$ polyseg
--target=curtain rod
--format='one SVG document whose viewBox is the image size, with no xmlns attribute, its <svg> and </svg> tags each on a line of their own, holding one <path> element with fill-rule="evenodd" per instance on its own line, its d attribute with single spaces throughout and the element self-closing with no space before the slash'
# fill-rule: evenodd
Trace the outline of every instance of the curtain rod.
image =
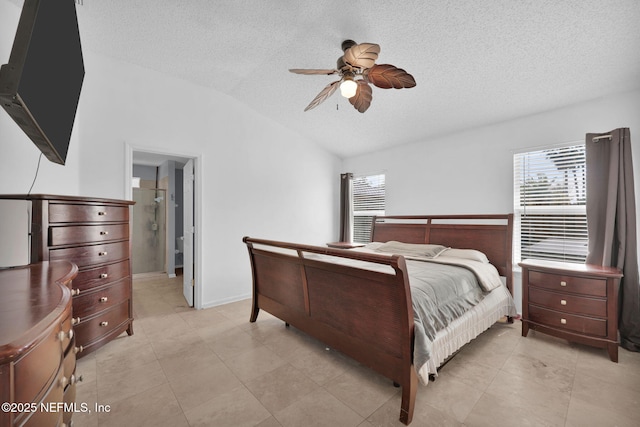
<svg viewBox="0 0 640 427">
<path fill-rule="evenodd" d="M 611 139 L 612 135 L 610 134 L 606 135 L 605 135 L 594 137 L 593 136 L 592 141 L 596 142 L 600 140 L 601 139 Z"/>
</svg>

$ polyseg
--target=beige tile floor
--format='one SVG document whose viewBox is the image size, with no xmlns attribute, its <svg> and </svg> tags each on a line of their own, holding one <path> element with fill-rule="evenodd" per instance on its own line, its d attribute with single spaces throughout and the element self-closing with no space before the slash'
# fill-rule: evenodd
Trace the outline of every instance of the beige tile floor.
<svg viewBox="0 0 640 427">
<path fill-rule="evenodd" d="M 249 323 L 250 301 L 246 300 L 200 311 L 187 308 L 181 294 L 181 278 L 146 277 L 134 279 L 134 335 L 129 337 L 125 334 L 97 351 L 79 360 L 77 370 L 84 380 L 77 388 L 77 402 L 86 404 L 92 412 L 74 414 L 75 427 L 182 426 L 399 426 L 400 395 L 390 382 L 293 328 L 285 328 L 281 321 L 263 312 L 254 324 Z M 443 369 L 435 382 L 419 388 L 412 426 L 640 426 L 640 354 L 620 349 L 619 364 L 609 361 L 606 351 L 573 344 L 532 331 L 527 338 L 520 337 L 520 322 L 497 324 L 468 345 Z M 95 411 L 95 404 L 102 405 L 102 412 Z"/>
</svg>

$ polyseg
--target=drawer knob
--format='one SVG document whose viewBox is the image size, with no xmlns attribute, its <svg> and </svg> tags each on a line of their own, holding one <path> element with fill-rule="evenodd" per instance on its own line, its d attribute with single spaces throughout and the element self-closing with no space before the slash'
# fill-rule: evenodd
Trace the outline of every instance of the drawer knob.
<svg viewBox="0 0 640 427">
<path fill-rule="evenodd" d="M 102 327 L 104 327 L 108 326 L 109 322 L 108 321 L 104 321 L 100 323 L 101 328 Z"/>
<path fill-rule="evenodd" d="M 560 286 L 565 287 L 567 286 L 567 282 L 565 281 L 561 281 L 560 284 Z"/>
<path fill-rule="evenodd" d="M 567 304 L 567 301 L 563 299 L 561 301 L 560 299 L 560 304 L 564 306 L 568 305 Z"/>
<path fill-rule="evenodd" d="M 83 351 L 84 349 L 82 345 L 78 346 L 75 346 L 73 351 L 74 351 L 75 354 L 77 354 Z"/>
<path fill-rule="evenodd" d="M 560 321 L 560 323 L 564 325 L 567 324 L 567 320 L 565 318 L 561 318 Z"/>
<path fill-rule="evenodd" d="M 80 294 L 80 289 L 74 288 L 71 289 L 71 294 L 72 296 L 76 296 Z"/>
<path fill-rule="evenodd" d="M 108 276 L 108 274 L 106 273 L 102 273 L 101 275 L 100 273 L 100 278 L 103 279 L 107 278 Z"/>
<path fill-rule="evenodd" d="M 102 251 L 98 253 L 99 256 L 103 256 L 107 255 L 107 251 Z"/>
<path fill-rule="evenodd" d="M 64 376 L 59 380 L 60 387 L 64 389 L 68 383 L 69 380 L 65 377 Z"/>
<path fill-rule="evenodd" d="M 100 231 L 100 235 L 107 235 L 110 233 L 107 231 Z"/>
<path fill-rule="evenodd" d="M 106 303 L 108 301 L 108 297 L 104 296 L 100 298 L 99 301 L 101 303 Z"/>
<path fill-rule="evenodd" d="M 61 331 L 58 333 L 58 337 L 60 341 L 64 341 L 67 337 L 69 339 L 73 338 L 74 333 L 72 328 L 67 332 Z M 73 320 L 72 318 L 72 322 L 73 324 Z"/>
<path fill-rule="evenodd" d="M 72 318 L 71 320 L 71 324 L 75 326 L 76 325 L 81 321 L 80 317 L 75 317 L 77 318 Z"/>
<path fill-rule="evenodd" d="M 75 374 L 72 374 L 71 378 L 70 379 L 70 384 L 75 384 L 83 381 L 83 377 L 84 376 L 80 375 L 76 377 Z"/>
<path fill-rule="evenodd" d="M 98 214 L 100 216 L 105 216 L 108 214 L 104 211 L 99 211 Z"/>
</svg>

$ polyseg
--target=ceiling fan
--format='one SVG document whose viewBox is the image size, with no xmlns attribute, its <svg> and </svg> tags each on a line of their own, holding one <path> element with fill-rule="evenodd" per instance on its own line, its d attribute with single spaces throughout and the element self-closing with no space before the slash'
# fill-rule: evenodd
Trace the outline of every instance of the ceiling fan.
<svg viewBox="0 0 640 427">
<path fill-rule="evenodd" d="M 345 40 L 342 44 L 343 55 L 338 59 L 336 69 L 289 69 L 291 73 L 311 75 L 330 75 L 335 74 L 339 75 L 340 79 L 327 85 L 311 102 L 304 111 L 315 108 L 328 98 L 340 87 L 341 93 L 360 113 L 364 113 L 369 107 L 372 99 L 372 89 L 369 83 L 384 89 L 394 88 L 398 89 L 415 87 L 416 83 L 412 75 L 401 69 L 389 64 L 374 64 L 380 51 L 380 46 L 372 43 L 364 43 L 358 44 L 352 40 Z"/>
</svg>

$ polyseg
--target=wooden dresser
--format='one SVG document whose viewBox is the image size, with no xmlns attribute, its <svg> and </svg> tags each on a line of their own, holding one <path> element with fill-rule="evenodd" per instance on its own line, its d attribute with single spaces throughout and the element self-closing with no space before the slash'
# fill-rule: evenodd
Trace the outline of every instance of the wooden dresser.
<svg viewBox="0 0 640 427">
<path fill-rule="evenodd" d="M 129 335 L 133 334 L 130 226 L 130 207 L 136 202 L 123 200 L 37 194 L 33 195 L 4 195 L 0 198 L 30 200 L 32 204 L 32 215 L 31 262 L 65 260 L 75 263 L 80 270 L 74 282 L 72 290 L 73 322 L 77 345 L 80 350 L 79 358 L 99 348 L 126 330 Z"/>
<path fill-rule="evenodd" d="M 518 264 L 522 267 L 523 301 L 522 336 L 527 337 L 529 328 L 575 342 L 607 349 L 611 360 L 618 362 L 618 290 L 622 272 L 617 268 L 539 260 L 526 260 Z"/>
<path fill-rule="evenodd" d="M 41 427 L 70 425 L 75 397 L 76 378 L 75 374 L 76 356 L 75 338 L 71 324 L 72 312 L 70 286 L 78 268 L 70 262 L 57 261 L 40 263 L 11 269 L 0 270 L 0 402 L 3 406 L 0 412 L 0 427 L 19 426 Z"/>
</svg>

